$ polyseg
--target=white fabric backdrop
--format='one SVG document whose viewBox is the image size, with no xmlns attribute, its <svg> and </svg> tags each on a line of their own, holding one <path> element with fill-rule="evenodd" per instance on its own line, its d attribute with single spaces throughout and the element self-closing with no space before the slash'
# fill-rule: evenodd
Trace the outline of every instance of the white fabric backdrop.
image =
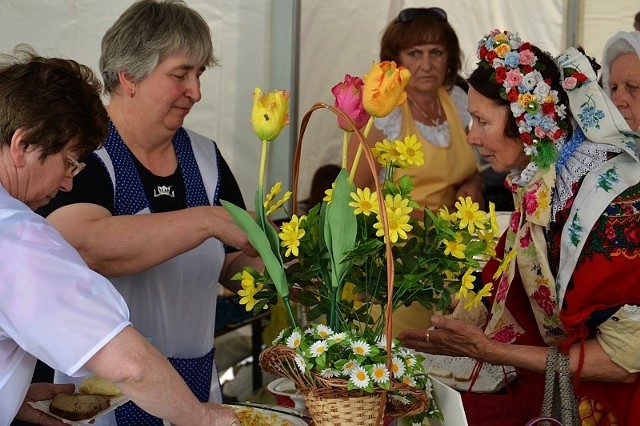
<svg viewBox="0 0 640 426">
<path fill-rule="evenodd" d="M 268 35 L 270 2 L 266 0 L 235 1 L 215 0 L 187 0 L 188 4 L 200 13 L 209 23 L 213 35 L 214 53 L 220 60 L 220 67 L 207 70 L 202 76 L 202 100 L 193 108 L 186 121 L 186 126 L 215 140 L 238 177 L 246 201 L 253 203 L 253 194 L 256 187 L 260 149 L 250 124 L 253 90 L 255 86 L 267 86 L 268 51 L 264 48 Z M 27 43 L 34 47 L 38 53 L 71 58 L 90 66 L 97 74 L 101 39 L 105 31 L 133 1 L 125 0 L 0 0 L 0 52 L 9 53 L 19 43 Z"/>
<path fill-rule="evenodd" d="M 447 10 L 450 22 L 458 34 L 466 57 L 473 56 L 476 41 L 487 31 L 497 28 L 519 31 L 522 37 L 540 45 L 555 54 L 565 47 L 566 36 L 563 32 L 563 19 L 567 2 L 578 0 L 455 0 L 352 0 L 347 2 L 342 0 L 187 0 L 188 4 L 202 14 L 209 23 L 213 33 L 214 50 L 221 61 L 221 67 L 206 71 L 202 78 L 203 98 L 187 118 L 187 126 L 216 140 L 238 178 L 248 205 L 252 205 L 257 179 L 259 147 L 249 121 L 254 87 L 259 86 L 267 90 L 296 88 L 294 82 L 288 87 L 269 87 L 271 81 L 290 81 L 288 76 L 273 75 L 289 73 L 289 67 L 271 63 L 269 49 L 274 45 L 270 28 L 289 24 L 287 16 L 272 12 L 277 5 L 299 3 L 300 12 L 298 106 L 300 117 L 316 101 L 332 103 L 330 88 L 347 74 L 360 75 L 368 71 L 371 61 L 377 60 L 379 40 L 385 25 L 401 8 L 409 6 L 440 6 Z M 0 52 L 10 52 L 16 44 L 26 42 L 44 54 L 70 57 L 91 66 L 96 72 L 102 35 L 132 0 L 0 0 Z M 593 0 L 578 1 L 580 8 L 578 41 L 593 55 L 599 58 L 606 39 L 616 31 L 632 29 L 633 17 L 640 6 L 633 0 L 616 0 L 615 4 Z M 333 117 L 323 111 L 315 114 L 307 131 L 300 179 L 302 199 L 306 196 L 311 175 L 320 164 L 339 162 L 341 138 Z M 272 165 L 281 179 L 290 165 L 288 160 L 277 159 L 281 164 Z M 295 141 L 283 134 L 272 149 L 284 149 Z M 473 57 L 466 63 L 473 68 Z"/>
</svg>

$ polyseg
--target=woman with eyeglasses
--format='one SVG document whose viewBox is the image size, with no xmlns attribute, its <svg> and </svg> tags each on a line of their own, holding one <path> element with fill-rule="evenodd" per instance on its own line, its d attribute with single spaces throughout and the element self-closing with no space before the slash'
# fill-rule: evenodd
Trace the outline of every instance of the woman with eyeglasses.
<svg viewBox="0 0 640 426">
<path fill-rule="evenodd" d="M 407 68 L 412 73 L 406 89 L 408 101 L 396 108 L 386 117 L 376 119 L 367 139 L 372 146 L 383 139 L 394 140 L 415 134 L 422 145 L 425 161 L 424 166 L 395 170 L 394 178 L 398 179 L 404 175 L 410 176 L 416 186 L 411 195 L 421 205 L 434 211 L 445 205 L 451 208 L 459 196 L 469 196 L 483 206 L 483 180 L 479 172 L 475 152 L 465 141 L 470 119 L 467 109 L 467 96 L 464 90 L 456 85 L 461 67 L 461 51 L 456 33 L 448 22 L 446 13 L 442 8 L 405 8 L 386 28 L 381 40 L 380 61 L 393 61 Z M 418 320 L 423 324 L 428 324 L 430 313 L 417 303 L 408 308 L 402 308 L 395 313 L 393 322 L 394 334 L 409 327 L 413 328 Z M 373 179 L 367 167 L 360 163 L 354 180 L 358 187 L 373 186 Z M 350 144 L 352 159 L 358 144 Z"/>
</svg>

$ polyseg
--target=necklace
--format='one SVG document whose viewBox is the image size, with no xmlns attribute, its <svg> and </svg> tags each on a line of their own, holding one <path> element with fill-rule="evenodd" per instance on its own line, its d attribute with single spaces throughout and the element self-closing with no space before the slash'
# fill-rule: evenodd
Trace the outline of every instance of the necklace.
<svg viewBox="0 0 640 426">
<path fill-rule="evenodd" d="M 434 119 L 421 108 L 416 101 L 411 98 L 407 92 L 407 97 L 409 100 L 428 121 L 434 126 L 438 126 L 441 124 L 440 119 L 442 113 L 440 104 L 439 99 L 436 104 L 437 110 L 437 117 L 438 118 Z"/>
</svg>

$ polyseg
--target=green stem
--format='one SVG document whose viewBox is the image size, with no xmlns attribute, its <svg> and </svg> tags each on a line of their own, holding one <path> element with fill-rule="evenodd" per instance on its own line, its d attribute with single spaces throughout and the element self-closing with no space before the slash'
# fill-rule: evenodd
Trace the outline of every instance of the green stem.
<svg viewBox="0 0 640 426">
<path fill-rule="evenodd" d="M 260 162 L 259 177 L 259 188 L 263 188 L 264 186 L 265 178 L 265 174 L 267 155 L 268 141 L 263 139 L 262 143 L 261 158 Z"/>
<path fill-rule="evenodd" d="M 294 328 L 298 326 L 298 325 L 292 310 L 289 296 L 288 295 L 283 297 L 283 301 L 285 305 L 291 326 Z"/>
<path fill-rule="evenodd" d="M 363 144 L 359 143 L 353 163 L 349 178 L 349 182 L 353 182 L 355 175 L 363 150 Z M 370 116 L 364 131 L 363 134 L 364 138 L 367 138 L 371 128 L 374 122 L 374 117 Z"/>
<path fill-rule="evenodd" d="M 344 131 L 343 134 L 342 164 L 342 168 L 345 169 L 347 168 L 347 158 L 348 148 L 349 138 L 350 132 Z"/>
</svg>

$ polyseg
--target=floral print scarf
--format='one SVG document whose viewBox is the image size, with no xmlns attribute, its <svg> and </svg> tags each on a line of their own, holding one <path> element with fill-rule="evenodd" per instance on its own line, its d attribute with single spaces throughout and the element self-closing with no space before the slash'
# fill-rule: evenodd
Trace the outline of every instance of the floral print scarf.
<svg viewBox="0 0 640 426">
<path fill-rule="evenodd" d="M 497 281 L 496 296 L 484 333 L 499 341 L 512 343 L 523 331 L 506 308 L 505 304 L 509 290 L 518 269 L 542 338 L 547 344 L 556 346 L 566 339 L 567 334 L 560 319 L 560 312 L 566 289 L 587 236 L 602 213 L 612 200 L 628 187 L 640 181 L 640 168 L 633 134 L 616 108 L 598 86 L 596 77 L 587 58 L 571 47 L 556 58 L 561 69 L 570 68 L 582 72 L 589 78 L 585 83 L 570 90 L 566 88 L 577 125 L 571 139 L 558 143 L 558 159 L 555 166 L 544 171 L 538 170 L 531 180 L 521 179 L 517 172 L 507 177 L 507 185 L 513 191 L 515 208 L 507 231 L 504 260 L 493 279 Z M 568 220 L 562 232 L 559 269 L 556 275 L 550 268 L 545 233 L 557 213 L 568 205 L 569 200 L 573 200 Z M 572 192 L 579 187 L 578 194 Z"/>
</svg>

